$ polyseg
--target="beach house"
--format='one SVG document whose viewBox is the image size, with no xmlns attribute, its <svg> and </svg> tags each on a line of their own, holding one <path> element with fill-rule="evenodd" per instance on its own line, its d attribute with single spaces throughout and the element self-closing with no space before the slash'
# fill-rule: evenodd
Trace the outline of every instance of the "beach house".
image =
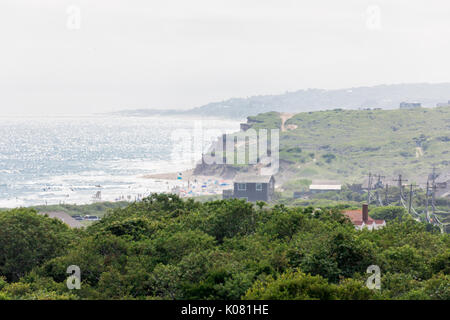
<svg viewBox="0 0 450 320">
<path fill-rule="evenodd" d="M 231 198 L 244 199 L 251 202 L 261 201 L 270 202 L 273 198 L 275 186 L 275 178 L 271 175 L 266 176 L 256 175 L 239 175 L 234 178 L 233 184 L 233 190 L 223 190 L 223 199 Z"/>
</svg>

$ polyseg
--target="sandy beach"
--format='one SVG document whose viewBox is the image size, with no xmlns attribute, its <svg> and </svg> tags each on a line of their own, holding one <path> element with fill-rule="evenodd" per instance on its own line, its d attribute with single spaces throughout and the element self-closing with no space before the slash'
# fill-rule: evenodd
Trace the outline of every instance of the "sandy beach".
<svg viewBox="0 0 450 320">
<path fill-rule="evenodd" d="M 173 188 L 172 192 L 181 196 L 182 197 L 188 197 L 210 195 L 221 195 L 223 190 L 231 189 L 233 185 L 232 180 L 223 179 L 222 177 L 212 176 L 199 176 L 193 174 L 193 169 L 183 171 L 157 174 L 153 174 L 142 176 L 146 179 L 175 181 L 180 182 L 178 186 Z"/>
<path fill-rule="evenodd" d="M 147 179 L 151 179 L 168 180 L 178 180 L 178 177 L 182 177 L 183 180 L 187 180 L 192 178 L 193 177 L 193 169 L 189 169 L 191 170 L 179 171 L 181 172 L 162 173 L 158 174 L 144 175 L 143 177 Z"/>
</svg>

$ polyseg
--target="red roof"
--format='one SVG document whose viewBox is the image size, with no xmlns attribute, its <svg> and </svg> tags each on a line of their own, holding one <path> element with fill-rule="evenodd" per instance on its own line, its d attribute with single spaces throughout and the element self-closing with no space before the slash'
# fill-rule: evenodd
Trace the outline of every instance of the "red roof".
<svg viewBox="0 0 450 320">
<path fill-rule="evenodd" d="M 362 210 L 349 210 L 342 213 L 347 216 L 351 221 L 354 225 L 362 225 L 363 221 L 362 212 Z M 383 220 L 377 220 L 373 219 L 370 217 L 368 217 L 368 221 L 364 221 L 365 224 L 372 224 L 374 223 L 378 225 L 379 224 L 383 224 L 386 222 Z"/>
</svg>

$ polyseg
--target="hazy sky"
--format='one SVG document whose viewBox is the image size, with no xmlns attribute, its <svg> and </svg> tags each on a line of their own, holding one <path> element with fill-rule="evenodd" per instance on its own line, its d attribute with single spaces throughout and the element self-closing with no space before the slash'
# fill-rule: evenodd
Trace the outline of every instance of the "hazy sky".
<svg viewBox="0 0 450 320">
<path fill-rule="evenodd" d="M 278 93 L 308 88 L 340 88 L 387 83 L 422 82 L 450 82 L 450 2 L 446 0 L 309 0 L 78 0 L 0 0 L 0 115 L 93 112 L 135 108 L 188 108 L 233 97 Z"/>
</svg>

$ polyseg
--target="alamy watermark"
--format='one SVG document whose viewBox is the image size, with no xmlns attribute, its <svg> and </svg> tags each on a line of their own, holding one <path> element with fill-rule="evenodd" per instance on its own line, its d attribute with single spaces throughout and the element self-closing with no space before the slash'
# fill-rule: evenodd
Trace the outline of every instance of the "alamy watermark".
<svg viewBox="0 0 450 320">
<path fill-rule="evenodd" d="M 279 129 L 262 129 L 256 130 L 251 128 L 247 130 L 232 134 L 224 134 L 216 129 L 208 129 L 204 130 L 201 121 L 195 121 L 193 130 L 179 129 L 173 131 L 171 137 L 173 146 L 171 159 L 174 163 L 185 162 L 189 162 L 194 166 L 197 162 L 200 154 L 203 165 L 225 164 L 230 165 L 258 165 L 260 175 L 272 175 L 277 173 L 279 169 Z"/>
<path fill-rule="evenodd" d="M 370 30 L 379 30 L 382 28 L 381 19 L 381 8 L 377 5 L 371 5 L 367 7 L 366 12 L 366 27 Z"/>
<path fill-rule="evenodd" d="M 66 12 L 67 15 L 66 26 L 69 30 L 77 30 L 81 29 L 81 8 L 75 5 L 72 5 L 67 7 Z"/>
<path fill-rule="evenodd" d="M 81 287 L 81 271 L 80 267 L 75 265 L 72 265 L 67 268 L 66 273 L 70 274 L 70 275 L 67 279 L 66 284 L 68 289 L 71 290 L 75 289 L 79 290 Z"/>
<path fill-rule="evenodd" d="M 372 265 L 368 267 L 366 272 L 372 275 L 367 279 L 366 284 L 366 286 L 370 289 L 377 289 L 377 290 L 381 289 L 381 270 L 379 266 L 375 265 Z"/>
</svg>

